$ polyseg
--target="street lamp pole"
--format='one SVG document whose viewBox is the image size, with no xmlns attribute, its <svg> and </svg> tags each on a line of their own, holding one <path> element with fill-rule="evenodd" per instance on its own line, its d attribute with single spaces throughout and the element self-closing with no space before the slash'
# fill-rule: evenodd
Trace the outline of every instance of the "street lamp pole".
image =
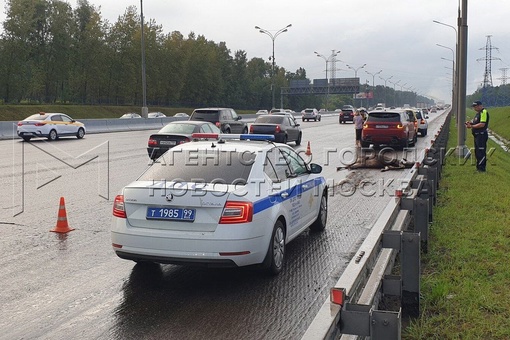
<svg viewBox="0 0 510 340">
<path fill-rule="evenodd" d="M 457 124 L 459 124 L 458 117 L 458 109 L 461 109 L 458 105 L 458 101 L 459 99 L 458 95 L 459 91 L 458 87 L 460 83 L 459 82 L 459 74 L 456 69 L 460 65 L 459 62 L 460 55 L 459 50 L 460 46 L 459 45 L 459 35 L 457 30 L 454 26 L 435 20 L 433 20 L 434 23 L 442 25 L 450 28 L 454 30 L 455 34 L 455 39 L 456 45 L 455 51 L 453 56 L 454 64 L 453 78 L 454 80 L 452 86 L 452 111 L 456 120 Z M 439 46 L 453 50 L 448 47 L 442 45 L 436 44 Z M 459 10 L 460 13 L 460 7 Z"/>
<path fill-rule="evenodd" d="M 445 58 L 441 58 L 452 62 L 452 105 L 455 109 L 456 106 L 455 101 L 456 96 L 455 95 L 455 59 L 455 53 L 453 49 L 446 46 L 440 44 L 436 44 L 437 46 L 448 49 L 452 52 L 452 60 L 450 60 Z M 455 110 L 454 113 L 455 115 Z"/>
<path fill-rule="evenodd" d="M 142 117 L 147 119 L 148 115 L 148 111 L 146 99 L 146 76 L 145 53 L 145 48 L 144 31 L 144 27 L 143 4 L 143 0 L 140 0 L 141 10 L 141 47 L 142 69 L 142 95 L 143 99 L 142 110 Z"/>
<path fill-rule="evenodd" d="M 375 92 L 375 76 L 383 72 L 382 71 L 382 70 L 379 71 L 375 73 L 372 73 L 365 70 L 365 72 L 373 77 L 372 87 L 374 92 Z M 370 105 L 367 97 L 367 106 L 371 106 Z"/>
<path fill-rule="evenodd" d="M 394 76 L 391 76 L 387 78 L 386 79 L 380 76 L 378 77 L 385 82 L 384 94 L 385 104 L 387 101 L 387 94 L 386 90 L 387 86 L 387 82 Z"/>
<path fill-rule="evenodd" d="M 355 78 L 359 78 L 357 76 L 358 69 L 359 70 L 365 67 L 366 65 L 366 63 L 361 66 L 357 68 L 351 66 L 346 64 L 346 66 L 350 69 L 354 70 L 355 76 Z M 353 95 L 353 100 L 354 102 L 355 95 Z M 359 83 L 359 80 L 358 81 Z"/>
<path fill-rule="evenodd" d="M 394 103 L 395 108 L 397 106 L 396 102 L 397 104 L 396 95 L 396 87 L 400 82 L 400 80 L 399 80 L 396 82 L 389 81 L 390 83 L 394 85 L 394 96 L 395 94 Z"/>
<path fill-rule="evenodd" d="M 402 102 L 402 105 L 401 106 L 405 105 L 404 104 L 403 92 L 402 88 L 404 88 L 407 83 L 405 83 L 401 85 L 397 85 L 400 86 L 401 96 L 403 98 L 400 98 Z"/>
<path fill-rule="evenodd" d="M 322 55 L 315 51 L 314 52 L 317 56 L 325 60 L 326 66 L 325 72 L 326 76 L 327 87 L 326 100 L 326 108 L 328 108 L 329 93 L 329 89 L 328 70 L 328 64 L 329 62 L 333 62 L 333 67 L 335 67 L 334 64 L 335 60 L 336 61 L 335 57 L 341 52 L 339 51 L 332 50 L 332 52 L 330 56 L 328 57 L 324 57 L 326 56 Z"/>
<path fill-rule="evenodd" d="M 277 31 L 274 34 L 267 30 L 259 27 L 260 26 L 255 26 L 255 29 L 259 30 L 259 32 L 267 35 L 271 38 L 272 42 L 272 59 L 271 79 L 272 101 L 272 107 L 274 110 L 275 106 L 275 82 L 274 78 L 275 68 L 275 59 L 274 55 L 275 45 L 275 41 L 276 37 L 282 33 L 287 32 L 288 28 L 292 26 L 292 24 L 290 24 L 285 27 Z"/>
</svg>

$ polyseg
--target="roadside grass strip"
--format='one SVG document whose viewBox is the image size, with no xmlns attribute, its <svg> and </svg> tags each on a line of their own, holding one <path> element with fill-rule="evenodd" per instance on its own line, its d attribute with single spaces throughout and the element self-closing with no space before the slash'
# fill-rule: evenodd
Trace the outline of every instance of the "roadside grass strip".
<svg viewBox="0 0 510 340">
<path fill-rule="evenodd" d="M 465 164 L 459 164 L 457 156 L 453 155 L 446 160 L 438 192 L 437 204 L 434 209 L 434 218 L 430 228 L 429 252 L 422 255 L 423 267 L 421 286 L 422 299 L 421 318 L 412 321 L 402 333 L 402 339 L 510 339 L 510 164 L 510 154 L 489 139 L 488 148 L 495 149 L 488 159 L 486 174 L 475 172 L 474 153 Z M 505 138 L 510 140 L 510 108 L 490 109 L 491 114 L 490 127 Z M 457 128 L 453 118 L 447 148 L 455 148 L 457 143 Z M 473 149 L 473 138 L 468 130 L 466 136 L 466 146 Z"/>
</svg>

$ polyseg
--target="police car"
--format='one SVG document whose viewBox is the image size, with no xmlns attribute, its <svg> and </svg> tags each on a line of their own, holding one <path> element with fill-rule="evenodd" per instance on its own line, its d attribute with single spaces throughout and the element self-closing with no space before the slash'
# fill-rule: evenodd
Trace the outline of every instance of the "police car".
<svg viewBox="0 0 510 340">
<path fill-rule="evenodd" d="M 83 138 L 86 132 L 85 126 L 84 124 L 73 119 L 68 115 L 61 113 L 46 113 L 42 112 L 30 116 L 23 120 L 18 122 L 17 127 L 17 133 L 19 137 L 23 138 L 23 140 L 28 141 L 33 137 L 45 137 L 52 142 L 62 136 L 75 136 L 79 139 Z"/>
<path fill-rule="evenodd" d="M 111 237 L 113 250 L 121 258 L 138 262 L 167 263 L 185 265 L 202 265 L 210 267 L 236 267 L 252 265 L 259 265 L 271 274 L 277 274 L 282 270 L 286 253 L 286 244 L 306 230 L 321 231 L 326 227 L 328 189 L 325 179 L 320 175 L 322 166 L 312 163 L 308 164 L 294 149 L 286 145 L 272 142 L 275 136 L 250 134 L 239 135 L 225 134 L 201 134 L 192 134 L 192 142 L 176 146 L 161 156 L 136 180 L 126 186 L 114 199 Z"/>
</svg>

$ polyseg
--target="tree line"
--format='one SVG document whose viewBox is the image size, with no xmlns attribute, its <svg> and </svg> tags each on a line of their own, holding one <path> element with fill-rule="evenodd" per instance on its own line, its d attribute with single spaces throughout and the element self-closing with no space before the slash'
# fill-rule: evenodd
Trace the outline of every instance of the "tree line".
<svg viewBox="0 0 510 340">
<path fill-rule="evenodd" d="M 78 0 L 75 10 L 67 2 L 59 0 L 7 0 L 5 7 L 6 15 L 0 40 L 0 102 L 7 103 L 110 105 L 141 105 L 143 100 L 142 77 L 141 19 L 135 6 L 129 6 L 116 22 L 111 23 L 101 17 L 100 11 L 86 0 Z M 248 59 L 245 51 L 239 50 L 232 54 L 225 42 L 216 43 L 192 32 L 186 37 L 178 31 L 165 34 L 161 25 L 151 18 L 144 26 L 146 78 L 146 98 L 148 106 L 192 107 L 211 106 L 225 106 L 243 109 L 255 109 L 272 108 L 271 83 L 271 62 L 260 58 Z M 307 79 L 305 68 L 291 72 L 275 65 L 275 92 L 279 94 L 282 87 L 288 87 L 291 79 Z M 283 106 L 296 109 L 308 107 L 322 107 L 323 96 L 285 96 Z M 336 96 L 328 99 L 331 105 L 351 104 L 352 98 L 348 96 Z M 395 95 L 392 88 L 384 88 L 384 95 Z"/>
</svg>

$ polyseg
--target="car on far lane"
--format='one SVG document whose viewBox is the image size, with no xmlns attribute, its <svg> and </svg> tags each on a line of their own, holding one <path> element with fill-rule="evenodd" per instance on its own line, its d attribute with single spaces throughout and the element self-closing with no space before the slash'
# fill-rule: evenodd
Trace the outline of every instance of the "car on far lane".
<svg viewBox="0 0 510 340">
<path fill-rule="evenodd" d="M 141 115 L 140 115 L 136 113 L 127 113 L 118 118 L 123 119 L 127 119 L 138 118 L 142 118 Z"/>
<path fill-rule="evenodd" d="M 428 127 L 428 123 L 427 119 L 430 117 L 424 113 L 428 110 L 424 109 L 417 109 L 416 112 L 416 116 L 418 123 L 418 131 L 422 137 L 427 135 Z"/>
<path fill-rule="evenodd" d="M 186 121 L 175 121 L 168 123 L 156 133 L 149 136 L 147 150 L 149 157 L 154 161 L 171 148 L 177 145 L 191 141 L 191 135 L 194 133 L 218 133 L 222 132 L 212 123 L 204 121 Z"/>
<path fill-rule="evenodd" d="M 353 106 L 351 105 L 344 105 L 341 110 L 339 114 L 339 123 L 341 124 L 347 122 L 347 121 L 354 122 L 354 114 L 355 110 Z"/>
<path fill-rule="evenodd" d="M 172 117 L 181 118 L 189 118 L 189 115 L 187 113 L 179 112 L 181 113 L 177 113 Z"/>
<path fill-rule="evenodd" d="M 317 121 L 321 121 L 321 114 L 314 108 L 306 108 L 301 112 L 302 114 L 302 119 L 303 123 L 306 119 L 306 121 L 312 120 Z"/>
<path fill-rule="evenodd" d="M 208 121 L 214 124 L 224 133 L 244 134 L 248 133 L 248 127 L 246 122 L 242 121 L 242 116 L 238 115 L 234 109 L 230 108 L 200 108 L 194 110 L 190 116 L 189 120 L 193 120 Z"/>
<path fill-rule="evenodd" d="M 292 115 L 287 113 L 278 113 L 271 115 L 259 116 L 250 127 L 250 134 L 269 134 L 274 136 L 276 142 L 284 143 L 293 142 L 297 145 L 301 145 L 302 133 L 299 123 L 297 123 Z"/>
<path fill-rule="evenodd" d="M 148 118 L 162 118 L 167 116 L 161 112 L 149 112 L 148 114 Z"/>
<path fill-rule="evenodd" d="M 255 113 L 258 115 L 265 115 L 269 114 L 268 110 L 259 110 Z"/>
<path fill-rule="evenodd" d="M 75 136 L 79 139 L 83 138 L 86 132 L 86 129 L 84 124 L 63 113 L 49 113 L 42 112 L 32 115 L 17 123 L 17 135 L 25 141 L 30 141 L 31 138 L 36 137 L 46 137 L 49 141 L 54 141 L 63 136 Z"/>
</svg>

